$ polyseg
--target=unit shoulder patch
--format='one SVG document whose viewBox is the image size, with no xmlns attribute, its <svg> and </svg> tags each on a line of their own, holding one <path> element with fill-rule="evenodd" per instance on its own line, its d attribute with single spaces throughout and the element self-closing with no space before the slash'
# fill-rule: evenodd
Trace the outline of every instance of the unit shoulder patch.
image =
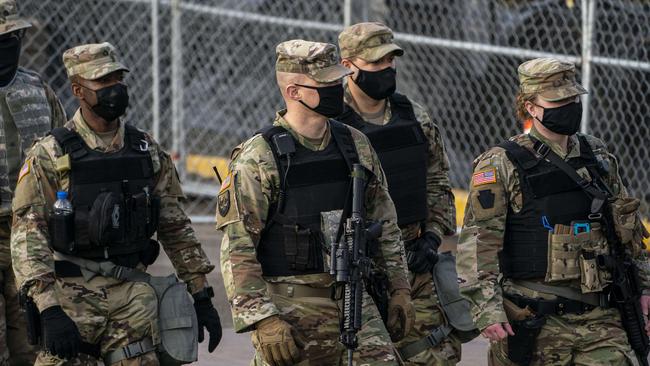
<svg viewBox="0 0 650 366">
<path fill-rule="evenodd" d="M 240 216 L 239 211 L 236 194 L 233 183 L 236 178 L 236 173 L 229 173 L 222 183 L 217 199 L 217 215 L 216 213 L 217 228 L 220 229 L 226 225 L 240 220 Z"/>
<path fill-rule="evenodd" d="M 483 209 L 489 209 L 494 207 L 495 199 L 495 195 L 492 191 L 491 189 L 485 189 L 479 191 L 478 200 L 480 204 Z"/>
</svg>

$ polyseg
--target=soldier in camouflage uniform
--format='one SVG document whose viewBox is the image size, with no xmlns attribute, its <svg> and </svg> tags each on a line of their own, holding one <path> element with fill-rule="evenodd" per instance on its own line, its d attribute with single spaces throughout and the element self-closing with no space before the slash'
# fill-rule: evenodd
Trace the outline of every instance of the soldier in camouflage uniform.
<svg viewBox="0 0 650 366">
<path fill-rule="evenodd" d="M 612 273 L 595 265 L 595 257 L 609 254 L 609 244 L 600 222 L 587 219 L 593 214 L 592 201 L 574 181 L 549 159 L 556 156 L 570 165 L 580 176 L 593 182 L 604 181 L 612 191 L 611 208 L 616 234 L 637 263 L 643 291 L 640 307 L 647 317 L 650 286 L 650 270 L 641 240 L 647 233 L 640 222 L 638 213 L 639 201 L 629 197 L 618 173 L 618 159 L 606 150 L 604 142 L 593 136 L 578 133 L 582 111 L 579 96 L 587 91 L 575 81 L 575 66 L 554 59 L 542 58 L 523 63 L 519 68 L 520 91 L 517 100 L 517 115 L 522 121 L 532 117 L 534 125 L 529 134 L 518 135 L 480 155 L 475 161 L 463 228 L 459 239 L 457 268 L 461 279 L 461 290 L 473 305 L 472 313 L 477 326 L 491 342 L 489 360 L 491 365 L 512 365 L 511 358 L 528 358 L 532 365 L 638 365 L 637 360 L 628 342 L 618 310 L 608 304 L 606 293 Z M 522 321 L 545 318 L 536 325 L 538 335 L 517 327 Z M 518 338 L 532 333 L 532 343 L 524 347 L 525 339 Z M 512 354 L 507 353 L 509 341 L 514 345 Z"/>
<path fill-rule="evenodd" d="M 10 242 L 11 228 L 11 202 L 18 175 L 28 149 L 36 138 L 43 136 L 53 127 L 62 126 L 66 121 L 64 112 L 60 102 L 50 87 L 36 73 L 18 67 L 24 31 L 32 25 L 18 16 L 17 3 L 13 0 L 0 0 L 0 142 L 2 154 L 0 158 L 0 365 L 33 364 L 37 352 L 36 348 L 27 344 L 25 330 L 25 319 L 20 310 L 14 276 L 11 267 Z"/>
<path fill-rule="evenodd" d="M 33 299 L 40 312 L 43 330 L 43 351 L 38 354 L 36 365 L 59 365 L 66 360 L 74 364 L 96 364 L 99 357 L 108 365 L 159 364 L 153 347 L 157 341 L 157 299 L 153 289 L 147 283 L 126 281 L 89 272 L 62 258 L 56 239 L 66 234 L 74 237 L 74 248 L 66 255 L 93 260 L 108 260 L 122 266 L 144 270 L 157 257 L 159 244 L 149 239 L 158 217 L 157 236 L 180 277 L 194 296 L 200 330 L 199 341 L 203 340 L 203 326 L 210 332 L 210 352 L 215 348 L 221 335 L 218 315 L 207 295 L 210 291 L 205 275 L 214 269 L 200 245 L 180 202 L 184 197 L 172 159 L 151 137 L 120 119 L 127 107 L 129 98 L 122 75 L 129 70 L 117 59 L 114 47 L 110 43 L 79 45 L 65 52 L 62 59 L 72 83 L 73 94 L 79 99 L 80 107 L 64 128 L 52 130 L 52 135 L 39 140 L 30 151 L 19 176 L 13 207 L 14 218 L 11 242 L 12 259 L 17 282 L 21 291 Z M 133 224 L 125 229 L 128 240 L 119 232 L 99 230 L 111 234 L 108 244 L 97 239 L 91 228 L 101 224 L 83 200 L 90 199 L 95 210 L 98 201 L 101 197 L 117 199 L 116 204 L 106 203 L 113 227 L 124 228 L 124 216 Z M 65 197 L 65 192 L 70 192 L 74 215 L 73 232 L 59 231 L 52 208 L 57 196 Z M 136 182 L 147 182 L 139 194 L 134 189 Z M 141 224 L 140 217 L 148 217 L 145 234 Z M 87 253 L 99 245 L 99 257 Z M 122 204 L 130 204 L 128 209 L 115 212 Z M 122 195 L 128 197 L 128 203 L 120 202 Z M 122 182 L 111 186 L 110 181 Z M 90 239 L 96 244 L 86 245 Z M 113 169 L 106 168 L 111 161 Z"/>
<path fill-rule="evenodd" d="M 432 277 L 432 268 L 436 260 L 436 252 L 443 236 L 455 234 L 455 208 L 448 175 L 449 165 L 440 131 L 423 107 L 402 94 L 396 93 L 396 72 L 395 57 L 402 56 L 404 51 L 394 43 L 392 30 L 379 22 L 355 24 L 343 30 L 339 37 L 339 44 L 343 65 L 354 72 L 347 79 L 345 90 L 346 110 L 337 119 L 365 133 L 377 151 L 387 178 L 391 196 L 395 204 L 406 250 L 413 301 L 416 309 L 416 325 L 410 334 L 397 344 L 398 348 L 420 340 L 444 322 L 437 298 Z M 444 342 L 432 348 L 428 347 L 409 352 L 408 364 L 419 365 L 443 365 L 456 364 L 460 358 L 460 342 L 448 337 Z"/>
<path fill-rule="evenodd" d="M 331 119 L 342 112 L 343 104 L 343 88 L 340 80 L 350 72 L 338 64 L 335 45 L 293 39 L 277 45 L 276 75 L 287 109 L 277 113 L 273 125 L 266 128 L 234 149 L 229 173 L 222 184 L 218 198 L 217 227 L 224 232 L 221 250 L 221 266 L 228 297 L 231 302 L 235 332 L 253 331 L 252 340 L 256 350 L 254 365 L 342 365 L 345 361 L 345 349 L 339 342 L 340 301 L 332 300 L 334 279 L 329 273 L 327 244 L 337 231 L 331 223 L 339 224 L 350 181 L 350 162 L 359 161 L 370 176 L 366 190 L 365 205 L 368 220 L 383 222 L 383 232 L 378 241 L 374 260 L 388 274 L 390 294 L 388 332 L 370 296 L 364 290 L 362 327 L 359 333 L 359 345 L 353 356 L 356 365 L 397 365 L 389 333 L 399 339 L 409 332 L 414 319 L 403 249 L 394 206 L 388 194 L 385 178 L 378 159 L 365 136 L 358 131 Z"/>
</svg>

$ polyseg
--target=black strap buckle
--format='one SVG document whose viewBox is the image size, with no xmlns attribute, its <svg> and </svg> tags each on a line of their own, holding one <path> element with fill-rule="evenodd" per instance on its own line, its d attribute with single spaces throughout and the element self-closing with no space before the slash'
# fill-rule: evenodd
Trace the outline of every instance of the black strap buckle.
<svg viewBox="0 0 650 366">
<path fill-rule="evenodd" d="M 537 154 L 539 154 L 542 158 L 546 158 L 546 157 L 551 150 L 549 146 L 539 141 L 535 141 L 534 148 Z"/>
</svg>

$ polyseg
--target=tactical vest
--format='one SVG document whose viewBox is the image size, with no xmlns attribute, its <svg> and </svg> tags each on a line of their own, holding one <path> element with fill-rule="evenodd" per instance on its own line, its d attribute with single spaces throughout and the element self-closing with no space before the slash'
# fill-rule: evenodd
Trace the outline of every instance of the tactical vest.
<svg viewBox="0 0 650 366">
<path fill-rule="evenodd" d="M 272 205 L 266 227 L 263 231 L 257 250 L 257 255 L 264 276 L 295 276 L 325 272 L 323 259 L 324 239 L 321 227 L 321 212 L 326 212 L 343 209 L 350 185 L 350 175 L 352 164 L 358 162 L 358 155 L 349 129 L 341 123 L 329 120 L 332 139 L 328 146 L 322 151 L 313 151 L 306 148 L 293 138 L 291 134 L 282 127 L 272 126 L 260 132 L 271 148 L 279 171 L 281 189 L 279 201 Z"/>
<path fill-rule="evenodd" d="M 138 253 L 147 247 L 158 226 L 160 198 L 153 194 L 154 182 L 153 164 L 144 133 L 126 123 L 123 148 L 116 152 L 104 153 L 89 148 L 78 133 L 65 128 L 55 128 L 51 133 L 62 148 L 64 153 L 69 155 L 71 163 L 69 195 L 74 210 L 72 222 L 58 222 L 65 219 L 56 215 L 51 215 L 51 244 L 56 251 L 88 259 L 110 258 Z"/>
<path fill-rule="evenodd" d="M 506 150 L 507 157 L 514 165 L 519 177 L 523 201 L 521 210 L 515 213 L 510 206 L 507 214 L 503 248 L 499 255 L 501 271 L 507 278 L 522 279 L 543 278 L 547 271 L 548 262 L 547 258 L 549 235 L 549 229 L 543 225 L 545 221 L 550 228 L 557 224 L 570 225 L 572 221 L 587 221 L 591 210 L 591 200 L 578 184 L 553 164 L 539 157 L 529 150 L 512 141 L 506 141 L 498 145 Z M 583 136 L 578 136 L 580 145 L 580 156 L 568 159 L 568 164 L 577 170 L 584 167 L 589 170 L 598 169 L 598 162 L 593 152 Z"/>
<path fill-rule="evenodd" d="M 46 135 L 51 128 L 51 112 L 42 81 L 38 75 L 29 71 L 19 68 L 12 84 L 0 89 L 0 145 L 6 147 L 0 153 L 0 214 L 11 213 L 11 204 L 19 170 L 27 151 L 32 145 L 35 139 Z"/>
<path fill-rule="evenodd" d="M 403 95 L 396 93 L 389 98 L 392 114 L 391 120 L 386 125 L 378 125 L 367 122 L 350 107 L 346 105 L 343 114 L 337 119 L 363 132 L 369 139 L 379 158 L 387 179 L 390 195 L 394 203 L 397 213 L 399 226 L 421 222 L 427 218 L 426 174 L 427 170 L 427 140 L 421 127 L 414 114 L 413 107 L 409 100 Z"/>
</svg>

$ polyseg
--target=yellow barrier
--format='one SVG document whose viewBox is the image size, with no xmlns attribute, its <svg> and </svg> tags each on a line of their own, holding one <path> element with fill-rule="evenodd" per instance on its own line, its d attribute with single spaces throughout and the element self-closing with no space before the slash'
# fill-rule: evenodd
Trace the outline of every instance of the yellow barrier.
<svg viewBox="0 0 650 366">
<path fill-rule="evenodd" d="M 186 160 L 186 171 L 191 174 L 195 174 L 204 178 L 214 178 L 215 176 L 212 166 L 217 168 L 222 179 L 227 175 L 229 158 L 215 156 L 189 155 Z M 462 227 L 464 216 L 464 212 L 468 197 L 468 191 L 455 189 L 453 191 L 455 198 L 455 204 L 457 215 L 457 227 Z M 650 231 L 650 221 L 647 219 L 643 220 L 645 225 Z M 648 238 L 644 242 L 648 245 L 649 243 Z"/>
<path fill-rule="evenodd" d="M 213 166 L 217 168 L 222 179 L 227 175 L 229 159 L 227 158 L 216 156 L 188 155 L 186 162 L 186 171 L 191 174 L 195 174 L 204 178 L 215 178 L 215 174 L 213 170 Z"/>
</svg>

